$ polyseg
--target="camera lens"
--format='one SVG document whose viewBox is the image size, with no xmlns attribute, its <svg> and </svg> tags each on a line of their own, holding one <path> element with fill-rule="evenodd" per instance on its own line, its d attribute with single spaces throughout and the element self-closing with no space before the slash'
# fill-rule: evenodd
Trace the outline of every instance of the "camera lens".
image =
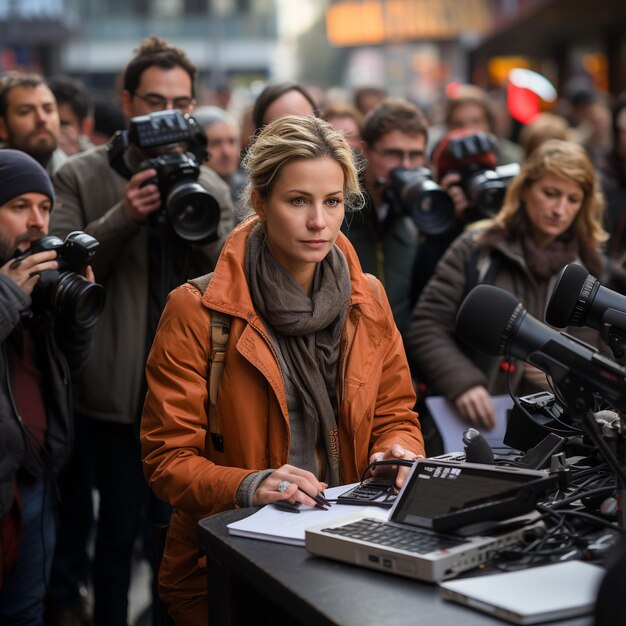
<svg viewBox="0 0 626 626">
<path fill-rule="evenodd" d="M 215 235 L 219 223 L 220 209 L 216 199 L 211 195 L 197 182 L 184 181 L 173 186 L 166 200 L 166 208 L 172 228 L 178 236 L 188 241 L 197 242 L 204 241 Z"/>
<path fill-rule="evenodd" d="M 104 307 L 105 299 L 104 289 L 101 285 L 92 283 L 82 276 L 73 272 L 62 272 L 56 285 L 52 291 L 51 297 L 55 313 L 73 321 L 83 328 L 89 328 L 97 322 Z"/>
<path fill-rule="evenodd" d="M 442 234 L 454 225 L 454 204 L 449 195 L 433 180 L 430 171 L 425 168 L 419 168 L 415 170 L 396 168 L 390 174 L 392 186 L 404 212 L 411 216 L 421 234 L 432 236 Z"/>
</svg>

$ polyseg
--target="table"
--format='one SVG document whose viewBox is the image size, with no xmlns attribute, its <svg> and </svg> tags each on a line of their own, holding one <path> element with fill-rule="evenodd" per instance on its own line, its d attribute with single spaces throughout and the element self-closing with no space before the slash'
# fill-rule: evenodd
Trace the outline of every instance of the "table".
<svg viewBox="0 0 626 626">
<path fill-rule="evenodd" d="M 202 550 L 207 554 L 207 575 L 209 583 L 210 624 L 220 626 L 267 624 L 274 626 L 408 626 L 413 624 L 423 626 L 497 626 L 506 622 L 442 599 L 436 586 L 401 577 L 312 556 L 300 547 L 228 535 L 227 525 L 259 510 L 252 508 L 229 511 L 201 520 L 199 527 L 199 539 Z M 560 626 L 591 626 L 593 618 L 589 616 L 550 623 Z"/>
</svg>

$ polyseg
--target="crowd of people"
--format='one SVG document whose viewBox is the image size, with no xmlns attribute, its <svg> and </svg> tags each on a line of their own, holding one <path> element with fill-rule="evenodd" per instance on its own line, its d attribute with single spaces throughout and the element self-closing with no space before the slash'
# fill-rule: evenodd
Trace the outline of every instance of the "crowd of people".
<svg viewBox="0 0 626 626">
<path fill-rule="evenodd" d="M 487 282 L 510 291 L 539 320 L 562 267 L 576 261 L 601 280 L 622 276 L 626 239 L 626 98 L 591 98 L 593 116 L 575 96 L 514 132 L 482 88 L 458 85 L 436 113 L 375 86 L 355 90 L 350 100 L 333 101 L 296 82 L 269 83 L 243 113 L 203 101 L 195 65 L 184 51 L 155 36 L 142 41 L 122 73 L 119 102 L 92 99 L 80 80 L 14 71 L 0 78 L 0 307 L 2 389 L 0 398 L 0 623 L 126 626 L 132 559 L 139 539 L 154 572 L 152 623 L 164 625 L 161 601 L 176 625 L 207 623 L 206 575 L 196 541 L 197 520 L 224 510 L 286 500 L 311 506 L 326 487 L 357 481 L 371 463 L 440 453 L 438 435 L 422 401 L 428 393 L 447 396 L 467 423 L 487 430 L 495 424 L 491 395 L 511 391 L 520 395 L 548 387 L 543 372 L 515 360 L 487 358 L 469 349 L 455 334 L 454 317 L 473 285 Z M 143 142 L 142 123 L 157 132 L 175 127 L 184 131 L 175 141 Z M 483 195 L 478 175 L 515 165 L 498 176 L 499 194 Z M 79 249 L 62 244 L 71 232 L 86 235 Z M 592 121 L 609 117 L 610 129 L 594 128 Z M 77 288 L 59 295 L 64 279 Z M 396 466 L 398 488 L 407 468 Z M 583 340 L 595 345 L 599 337 L 586 333 Z"/>
</svg>

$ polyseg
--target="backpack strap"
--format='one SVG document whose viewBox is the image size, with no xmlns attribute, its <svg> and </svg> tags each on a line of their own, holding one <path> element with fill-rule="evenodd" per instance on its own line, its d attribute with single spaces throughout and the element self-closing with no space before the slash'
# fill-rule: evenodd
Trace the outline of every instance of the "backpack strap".
<svg viewBox="0 0 626 626">
<path fill-rule="evenodd" d="M 211 309 L 211 321 L 210 325 L 211 343 L 211 350 L 209 359 L 209 429 L 213 445 L 216 451 L 224 451 L 223 435 L 220 433 L 216 407 L 219 387 L 225 364 L 226 347 L 230 332 L 231 317 L 224 313 Z M 187 281 L 204 294 L 213 276 L 212 272 L 201 277 Z"/>
</svg>

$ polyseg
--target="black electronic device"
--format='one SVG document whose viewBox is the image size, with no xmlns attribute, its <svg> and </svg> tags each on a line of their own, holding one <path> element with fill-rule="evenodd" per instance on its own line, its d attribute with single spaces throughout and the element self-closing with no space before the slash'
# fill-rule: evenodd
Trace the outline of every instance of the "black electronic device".
<svg viewBox="0 0 626 626">
<path fill-rule="evenodd" d="M 375 502 L 380 506 L 390 508 L 393 503 L 393 498 L 397 495 L 398 491 L 395 487 L 394 478 L 386 479 L 374 478 L 373 477 L 365 480 L 337 497 L 338 504 L 351 504 L 358 505 L 371 504 Z"/>
<path fill-rule="evenodd" d="M 531 469 L 543 469 L 550 464 L 551 457 L 561 451 L 565 444 L 566 438 L 560 436 L 554 433 L 550 433 L 526 453 L 519 461 L 523 465 Z"/>
<path fill-rule="evenodd" d="M 465 454 L 465 461 L 472 463 L 494 464 L 494 454 L 492 449 L 488 443 L 479 431 L 473 428 L 469 428 L 464 431 L 462 438 Z"/>
<path fill-rule="evenodd" d="M 550 391 L 542 391 L 519 397 L 510 412 L 506 430 L 503 442 L 510 447 L 525 452 L 536 446 L 552 433 L 562 438 L 574 437 L 582 434 L 580 428 L 572 423 L 566 410 Z"/>
<path fill-rule="evenodd" d="M 520 468 L 429 459 L 418 459 L 403 493 L 404 497 L 396 504 L 394 517 L 395 521 L 409 523 L 443 532 L 449 531 L 466 525 L 489 520 L 500 520 L 530 512 L 541 499 L 557 485 L 556 478 L 544 472 Z"/>
<path fill-rule="evenodd" d="M 190 242 L 204 243 L 216 239 L 220 216 L 220 208 L 217 200 L 198 183 L 201 163 L 207 159 L 207 139 L 203 130 L 194 118 L 177 110 L 166 110 L 132 118 L 128 131 L 122 130 L 116 133 L 106 147 L 110 165 L 122 176 L 129 179 L 136 172 L 152 169 L 156 170 L 156 176 L 143 183 L 157 185 L 161 194 L 161 207 L 157 214 L 161 223 L 168 224 L 179 237 Z M 133 169 L 129 166 L 130 160 L 139 161 Z M 128 159 L 129 152 L 134 156 Z"/>
<path fill-rule="evenodd" d="M 626 296 L 602 286 L 598 280 L 579 264 L 571 263 L 564 268 L 558 278 L 546 309 L 546 322 L 561 329 L 570 326 L 586 326 L 599 330 L 606 344 L 610 346 L 614 356 L 622 364 L 626 359 Z"/>
<path fill-rule="evenodd" d="M 50 235 L 36 241 L 24 252 L 17 251 L 14 258 L 23 258 L 41 252 L 55 250 L 57 254 L 58 269 L 42 271 L 32 293 L 32 308 L 34 312 L 49 311 L 57 317 L 62 317 L 84 328 L 89 328 L 97 322 L 103 310 L 105 302 L 104 288 L 99 284 L 90 282 L 83 275 L 87 266 L 91 263 L 99 244 L 95 238 L 82 231 L 73 231 L 63 240 L 56 236 Z"/>
<path fill-rule="evenodd" d="M 478 285 L 467 295 L 457 314 L 456 327 L 457 335 L 473 349 L 492 355 L 505 355 L 519 358 L 537 367 L 550 375 L 555 383 L 563 389 L 580 391 L 582 384 L 587 395 L 597 393 L 607 402 L 618 410 L 626 411 L 626 369 L 614 361 L 603 356 L 595 348 L 564 333 L 556 331 L 527 313 L 520 301 L 509 292 L 491 285 Z"/>
<path fill-rule="evenodd" d="M 425 167 L 420 167 L 415 169 L 395 168 L 389 174 L 389 185 L 384 192 L 385 199 L 392 208 L 399 208 L 401 213 L 408 215 L 412 218 L 421 234 L 426 235 L 439 235 L 449 230 L 454 224 L 455 219 L 454 210 L 454 204 L 448 193 L 439 186 L 433 179 L 431 171 Z"/>
<path fill-rule="evenodd" d="M 459 185 L 463 190 L 470 204 L 480 217 L 491 217 L 500 210 L 504 202 L 506 192 L 512 180 L 520 171 L 519 163 L 512 163 L 496 166 L 495 157 L 498 151 L 497 140 L 491 133 L 478 131 L 450 137 L 444 150 L 438 157 L 438 161 L 445 164 L 445 173 L 457 173 L 460 178 Z"/>
</svg>

